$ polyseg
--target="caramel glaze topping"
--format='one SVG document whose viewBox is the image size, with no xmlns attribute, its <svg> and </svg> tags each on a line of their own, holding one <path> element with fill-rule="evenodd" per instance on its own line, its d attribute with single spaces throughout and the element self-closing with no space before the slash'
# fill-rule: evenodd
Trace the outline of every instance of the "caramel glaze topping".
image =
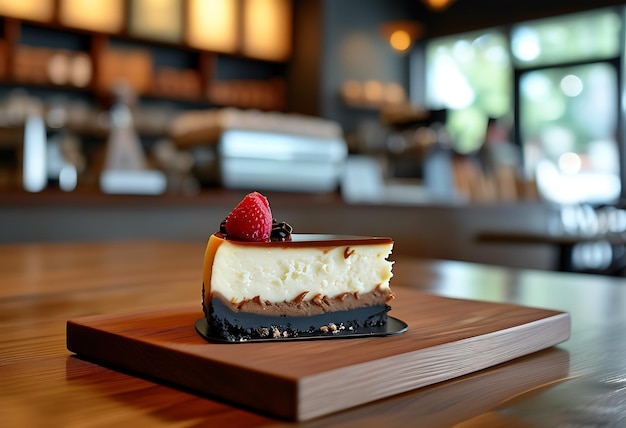
<svg viewBox="0 0 626 428">
<path fill-rule="evenodd" d="M 217 232 L 213 234 L 220 239 L 225 240 L 234 245 L 251 246 L 284 247 L 288 248 L 299 247 L 314 247 L 326 252 L 333 250 L 338 246 L 344 245 L 348 247 L 345 251 L 351 254 L 355 251 L 350 247 L 355 245 L 376 244 L 386 244 L 393 243 L 392 239 L 388 237 L 367 237 L 343 235 L 302 234 L 291 234 L 289 240 L 260 242 L 239 240 L 231 238 L 221 232 Z"/>
<path fill-rule="evenodd" d="M 388 288 L 383 289 L 379 286 L 371 292 L 361 294 L 357 292 L 351 293 L 343 293 L 337 296 L 333 297 L 317 294 L 310 300 L 303 300 L 309 292 L 300 293 L 293 301 L 274 302 L 264 301 L 258 296 L 238 302 L 231 302 L 219 293 L 215 292 L 211 292 L 211 299 L 219 299 L 233 310 L 266 315 L 309 316 L 335 311 L 354 309 L 358 307 L 379 305 L 386 304 L 395 297 L 394 293 Z"/>
</svg>

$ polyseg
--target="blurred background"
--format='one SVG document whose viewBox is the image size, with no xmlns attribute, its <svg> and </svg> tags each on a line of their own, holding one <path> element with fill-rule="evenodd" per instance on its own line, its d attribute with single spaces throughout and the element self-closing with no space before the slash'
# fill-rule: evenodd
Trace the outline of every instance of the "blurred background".
<svg viewBox="0 0 626 428">
<path fill-rule="evenodd" d="M 624 193 L 625 167 L 624 104 L 625 5 L 619 1 L 552 0 L 516 2 L 481 0 L 0 0 L 0 242 L 66 241 L 139 238 L 204 240 L 248 190 L 258 190 L 268 195 L 275 215 L 302 232 L 389 235 L 396 241 L 395 255 L 451 259 L 531 268 L 622 275 L 626 266 Z"/>
</svg>

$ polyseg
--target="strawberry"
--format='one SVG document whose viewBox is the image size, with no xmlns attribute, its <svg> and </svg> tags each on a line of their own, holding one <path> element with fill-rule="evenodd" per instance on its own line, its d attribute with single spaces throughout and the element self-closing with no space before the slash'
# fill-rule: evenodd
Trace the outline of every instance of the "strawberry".
<svg viewBox="0 0 626 428">
<path fill-rule="evenodd" d="M 253 192 L 245 196 L 243 200 L 232 210 L 225 220 L 224 227 L 226 234 L 229 238 L 261 242 L 270 240 L 272 228 L 272 216 L 268 200 L 264 196 L 257 192 Z"/>
</svg>

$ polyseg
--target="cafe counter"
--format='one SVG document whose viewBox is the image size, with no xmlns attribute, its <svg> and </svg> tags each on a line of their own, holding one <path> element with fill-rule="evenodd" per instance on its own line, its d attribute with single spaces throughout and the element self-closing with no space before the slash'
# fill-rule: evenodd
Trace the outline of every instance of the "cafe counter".
<svg viewBox="0 0 626 428">
<path fill-rule="evenodd" d="M 539 233 L 545 231 L 554 208 L 539 202 L 517 202 L 493 204 L 463 203 L 347 203 L 339 193 L 296 193 L 274 192 L 267 194 L 274 216 L 293 225 L 296 233 L 323 233 L 390 236 L 395 240 L 394 254 L 406 256 L 467 261 L 536 269 L 554 269 L 558 261 L 558 250 L 553 245 L 542 243 L 511 245 L 506 242 L 478 242 L 477 237 L 483 231 L 501 231 L 523 233 Z M 209 234 L 217 230 L 221 221 L 247 192 L 218 189 L 212 189 L 193 196 L 172 195 L 146 196 L 106 195 L 89 191 L 64 192 L 48 190 L 39 194 L 16 193 L 0 195 L 0 231 L 0 243 L 90 241 L 109 241 L 133 239 L 160 239 L 205 242 Z"/>
</svg>

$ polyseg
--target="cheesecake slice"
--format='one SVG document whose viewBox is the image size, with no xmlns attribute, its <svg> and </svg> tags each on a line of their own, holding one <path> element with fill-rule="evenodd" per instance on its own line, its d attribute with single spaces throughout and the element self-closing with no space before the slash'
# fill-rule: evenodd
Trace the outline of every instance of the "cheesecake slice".
<svg viewBox="0 0 626 428">
<path fill-rule="evenodd" d="M 393 239 L 381 237 L 361 237 L 311 234 L 291 234 L 282 241 L 252 241 L 229 238 L 227 234 L 219 232 L 210 236 L 204 256 L 202 305 L 211 336 L 229 341 L 244 341 L 252 339 L 275 339 L 357 333 L 367 328 L 386 326 L 390 300 L 395 296 L 390 288 L 393 262 L 387 260 L 393 248 Z"/>
</svg>

